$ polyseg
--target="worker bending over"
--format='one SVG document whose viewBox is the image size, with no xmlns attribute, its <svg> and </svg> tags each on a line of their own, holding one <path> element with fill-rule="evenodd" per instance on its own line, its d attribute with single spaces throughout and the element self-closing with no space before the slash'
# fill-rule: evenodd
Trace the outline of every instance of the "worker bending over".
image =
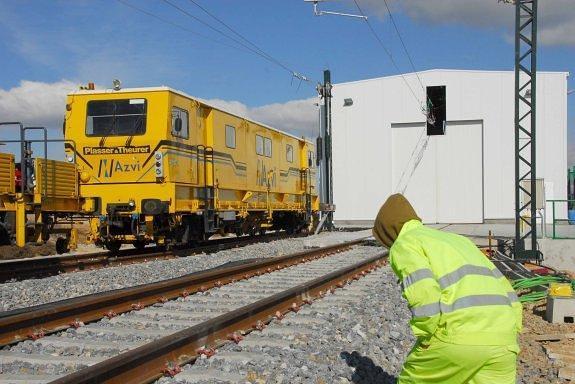
<svg viewBox="0 0 575 384">
<path fill-rule="evenodd" d="M 388 198 L 378 213 L 372 233 L 382 244 L 390 249 L 391 267 L 399 278 L 412 315 L 410 325 L 418 340 L 405 361 L 398 383 L 434 383 L 515 384 L 516 378 L 517 335 L 522 327 L 522 308 L 514 291 L 508 281 L 477 247 L 468 239 L 462 236 L 425 227 L 408 201 L 399 193 Z"/>
</svg>

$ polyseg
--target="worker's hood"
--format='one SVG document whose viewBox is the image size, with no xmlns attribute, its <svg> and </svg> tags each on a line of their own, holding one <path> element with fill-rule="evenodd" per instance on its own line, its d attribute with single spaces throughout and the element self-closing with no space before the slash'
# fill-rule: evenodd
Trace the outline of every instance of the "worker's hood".
<svg viewBox="0 0 575 384">
<path fill-rule="evenodd" d="M 415 211 L 407 199 L 401 194 L 394 194 L 387 199 L 380 209 L 375 220 L 373 231 L 374 237 L 381 243 L 388 248 L 392 248 L 391 247 L 397 238 L 404 224 L 412 219 L 421 220 L 417 215 Z"/>
</svg>

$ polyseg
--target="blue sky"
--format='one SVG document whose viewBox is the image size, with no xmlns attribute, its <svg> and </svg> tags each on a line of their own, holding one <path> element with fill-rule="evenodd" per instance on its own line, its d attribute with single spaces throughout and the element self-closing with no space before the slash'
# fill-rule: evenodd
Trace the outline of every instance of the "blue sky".
<svg viewBox="0 0 575 384">
<path fill-rule="evenodd" d="M 314 84 L 300 84 L 287 70 L 241 48 L 232 48 L 238 45 L 181 13 L 162 0 L 123 0 L 207 37 L 201 37 L 140 13 L 115 0 L 36 1 L 30 0 L 3 0 L 0 4 L 0 113 L 56 127 L 64 109 L 59 98 L 64 89 L 90 81 L 109 87 L 113 78 L 120 78 L 125 87 L 167 85 L 207 99 L 225 100 L 273 122 L 278 110 L 282 110 L 285 128 L 306 122 L 284 116 L 288 110 L 285 103 L 294 100 L 307 100 L 304 104 L 312 110 L 310 98 L 315 97 Z M 398 73 L 361 20 L 330 16 L 314 17 L 310 4 L 300 0 L 195 0 L 286 66 L 315 80 L 320 80 L 324 68 L 331 68 L 334 82 L 349 81 Z M 513 8 L 498 4 L 496 0 L 404 0 L 400 2 L 390 1 L 398 24 L 418 70 L 438 68 L 513 70 Z M 542 42 L 539 53 L 539 69 L 575 72 L 575 11 L 571 0 L 541 2 L 541 26 Z M 386 46 L 393 54 L 402 72 L 412 71 L 380 0 L 358 0 Z M 188 0 L 167 0 L 190 13 L 231 34 Z M 321 8 L 357 12 L 353 1 L 342 0 L 324 3 Z M 569 137 L 575 138 L 575 94 L 569 97 Z M 575 82 L 570 78 L 569 89 L 575 88 Z"/>
</svg>

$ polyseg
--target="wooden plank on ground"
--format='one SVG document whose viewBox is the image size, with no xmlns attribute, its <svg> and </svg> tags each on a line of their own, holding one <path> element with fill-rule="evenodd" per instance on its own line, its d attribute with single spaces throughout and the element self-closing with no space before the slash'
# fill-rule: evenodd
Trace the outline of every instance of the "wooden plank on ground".
<svg viewBox="0 0 575 384">
<path fill-rule="evenodd" d="M 566 355 L 570 355 L 575 357 L 575 346 L 573 345 L 556 345 L 550 344 L 552 345 L 545 345 L 544 348 L 547 352 L 564 354 Z"/>
<path fill-rule="evenodd" d="M 566 363 L 571 364 L 575 364 L 575 356 L 573 355 L 567 355 L 559 353 L 552 353 L 548 352 L 547 354 L 549 359 L 557 360 Z"/>
<path fill-rule="evenodd" d="M 531 338 L 529 339 L 536 341 L 551 341 L 567 339 L 575 339 L 575 333 L 567 333 L 563 334 L 549 334 L 535 335 Z"/>
</svg>

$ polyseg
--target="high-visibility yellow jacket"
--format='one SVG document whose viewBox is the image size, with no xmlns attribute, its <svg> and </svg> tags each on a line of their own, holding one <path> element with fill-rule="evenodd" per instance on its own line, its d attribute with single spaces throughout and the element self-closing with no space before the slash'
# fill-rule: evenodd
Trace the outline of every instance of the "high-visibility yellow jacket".
<svg viewBox="0 0 575 384">
<path fill-rule="evenodd" d="M 391 266 L 401 281 L 404 296 L 407 300 L 413 317 L 410 323 L 415 336 L 419 338 L 436 338 L 447 343 L 471 345 L 516 345 L 517 334 L 522 329 L 522 308 L 513 289 L 508 281 L 477 247 L 468 239 L 462 236 L 440 231 L 423 226 L 419 220 L 410 220 L 404 225 L 390 250 Z"/>
</svg>

